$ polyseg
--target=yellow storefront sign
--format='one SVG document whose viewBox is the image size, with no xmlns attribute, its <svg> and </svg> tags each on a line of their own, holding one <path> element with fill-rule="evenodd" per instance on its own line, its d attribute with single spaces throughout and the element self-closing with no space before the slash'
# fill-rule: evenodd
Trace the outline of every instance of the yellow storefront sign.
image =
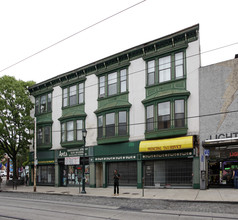
<svg viewBox="0 0 238 220">
<path fill-rule="evenodd" d="M 178 150 L 187 149 L 192 149 L 193 147 L 193 136 L 187 136 L 185 137 L 173 138 L 169 139 L 153 140 L 145 141 L 141 141 L 139 147 L 139 152 L 145 152 L 164 151 Z"/>
</svg>

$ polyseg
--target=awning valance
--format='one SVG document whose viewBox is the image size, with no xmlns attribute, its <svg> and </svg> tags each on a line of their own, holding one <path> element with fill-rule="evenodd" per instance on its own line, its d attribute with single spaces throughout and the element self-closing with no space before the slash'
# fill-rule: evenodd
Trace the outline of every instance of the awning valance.
<svg viewBox="0 0 238 220">
<path fill-rule="evenodd" d="M 185 137 L 174 138 L 168 139 L 153 140 L 145 141 L 141 141 L 139 147 L 139 152 L 147 152 L 164 151 L 179 150 L 188 149 L 192 149 L 193 147 L 193 136 L 187 136 Z"/>
</svg>

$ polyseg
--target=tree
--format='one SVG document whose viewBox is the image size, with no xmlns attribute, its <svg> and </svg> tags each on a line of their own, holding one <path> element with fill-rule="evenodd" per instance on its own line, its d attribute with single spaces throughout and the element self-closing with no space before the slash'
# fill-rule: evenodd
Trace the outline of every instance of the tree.
<svg viewBox="0 0 238 220">
<path fill-rule="evenodd" d="M 4 76 L 0 78 L 0 149 L 4 151 L 11 158 L 13 165 L 13 179 L 17 179 L 17 163 L 18 157 L 21 157 L 22 152 L 26 152 L 29 148 L 29 146 L 33 137 L 33 133 L 30 131 L 34 130 L 34 119 L 30 116 L 30 112 L 34 106 L 30 99 L 30 95 L 27 87 L 34 85 L 34 81 L 25 82 L 21 80 L 17 80 L 13 77 L 8 76 Z"/>
</svg>

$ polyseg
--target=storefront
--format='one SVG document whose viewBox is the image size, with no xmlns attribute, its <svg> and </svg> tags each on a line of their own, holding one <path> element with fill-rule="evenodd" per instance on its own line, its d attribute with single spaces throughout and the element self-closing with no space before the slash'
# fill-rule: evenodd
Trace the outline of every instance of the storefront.
<svg viewBox="0 0 238 220">
<path fill-rule="evenodd" d="M 199 160 L 196 156 L 196 150 L 193 136 L 188 136 L 176 138 L 155 140 L 145 141 L 141 141 L 139 151 L 142 152 L 143 171 L 145 182 L 145 187 L 188 187 L 199 188 Z"/>
<path fill-rule="evenodd" d="M 61 186 L 79 186 L 79 182 L 82 186 L 82 173 L 83 161 L 84 159 L 85 167 L 85 182 L 86 186 L 89 185 L 90 179 L 90 172 L 89 163 L 88 152 L 88 148 L 85 148 L 85 159 L 83 156 L 83 148 L 79 148 L 81 149 L 71 149 L 65 150 L 67 149 L 57 151 L 56 154 L 59 170 L 58 181 L 58 185 Z"/>
<path fill-rule="evenodd" d="M 38 152 L 37 153 L 37 166 L 36 179 L 36 183 L 37 185 L 48 186 L 54 186 L 55 184 L 55 168 L 54 151 L 40 151 Z M 34 154 L 32 151 L 30 154 L 30 183 L 28 184 L 33 185 L 34 181 Z"/>
<path fill-rule="evenodd" d="M 222 188 L 229 188 L 234 187 L 233 174 L 233 170 L 237 169 L 238 167 L 238 138 L 227 138 L 223 139 L 219 139 L 207 140 L 203 142 L 203 146 L 205 154 L 207 177 L 207 186 L 211 188 L 221 187 Z"/>
<path fill-rule="evenodd" d="M 90 158 L 91 175 L 90 184 L 91 187 L 105 187 L 113 185 L 113 172 L 116 168 L 120 174 L 120 186 L 133 186 L 137 187 L 138 179 L 138 167 L 139 141 L 136 142 L 132 142 L 120 143 L 108 145 L 102 145 L 94 146 L 94 157 Z"/>
</svg>

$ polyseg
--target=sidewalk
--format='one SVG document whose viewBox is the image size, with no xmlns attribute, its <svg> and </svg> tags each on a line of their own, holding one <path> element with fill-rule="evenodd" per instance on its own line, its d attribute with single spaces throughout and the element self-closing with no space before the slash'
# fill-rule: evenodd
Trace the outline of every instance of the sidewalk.
<svg viewBox="0 0 238 220">
<path fill-rule="evenodd" d="M 143 190 L 132 187 L 120 187 L 120 195 L 116 197 L 125 198 L 151 199 L 171 200 L 178 201 L 197 201 L 202 202 L 200 201 L 209 202 L 229 202 L 238 203 L 238 189 L 210 189 L 206 190 L 192 189 L 144 189 L 144 196 L 142 196 Z M 114 197 L 113 192 L 113 187 L 103 188 L 90 188 L 86 187 L 86 194 L 79 194 L 79 187 L 56 187 L 40 186 L 36 186 L 36 193 L 56 194 L 65 195 L 91 196 L 108 197 Z M 18 192 L 33 193 L 33 186 L 17 186 L 17 189 L 15 189 L 11 186 L 6 186 L 3 182 L 2 187 L 2 192 Z"/>
</svg>

